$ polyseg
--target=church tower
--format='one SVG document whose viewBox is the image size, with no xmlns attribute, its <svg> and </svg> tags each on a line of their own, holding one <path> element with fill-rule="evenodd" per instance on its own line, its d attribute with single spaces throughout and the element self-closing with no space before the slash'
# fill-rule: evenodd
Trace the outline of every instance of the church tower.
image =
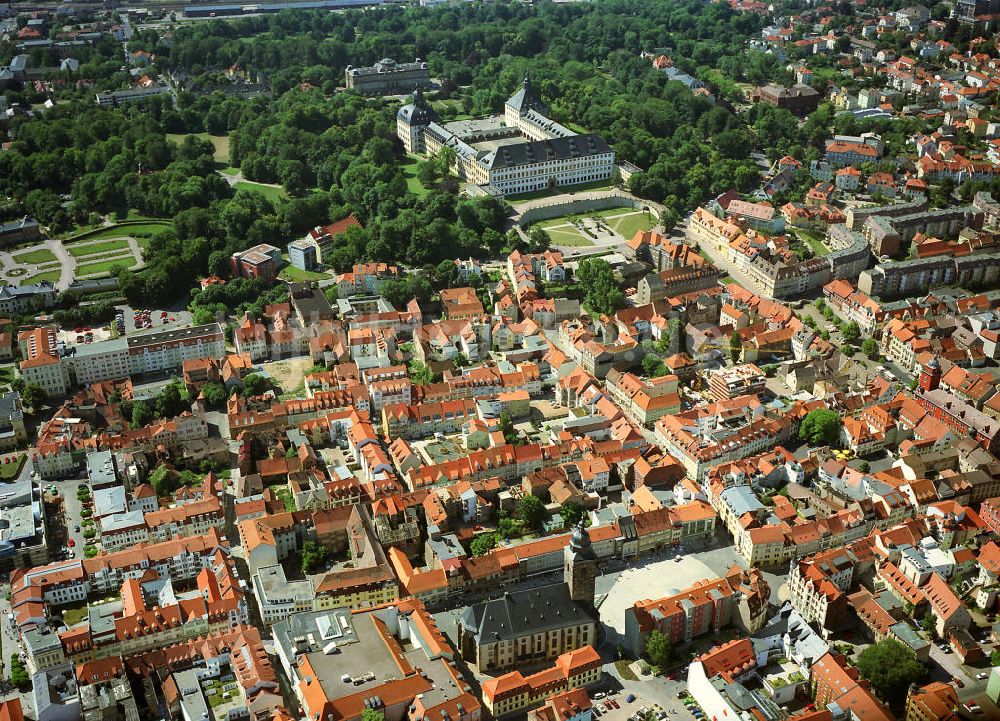
<svg viewBox="0 0 1000 721">
<path fill-rule="evenodd" d="M 564 581 L 569 589 L 571 599 L 577 602 L 585 604 L 592 608 L 594 604 L 595 594 L 596 557 L 592 549 L 588 532 L 582 521 L 574 528 L 570 542 L 564 549 Z"/>
<path fill-rule="evenodd" d="M 919 387 L 925 391 L 929 391 L 938 389 L 942 375 L 941 365 L 936 356 L 933 357 L 922 367 L 919 379 Z"/>
</svg>

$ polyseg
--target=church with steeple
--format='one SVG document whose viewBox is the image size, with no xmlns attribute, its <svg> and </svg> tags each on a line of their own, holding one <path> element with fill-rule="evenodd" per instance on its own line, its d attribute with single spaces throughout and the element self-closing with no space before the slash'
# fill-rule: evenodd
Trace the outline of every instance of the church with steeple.
<svg viewBox="0 0 1000 721">
<path fill-rule="evenodd" d="M 615 154 L 603 138 L 595 134 L 579 134 L 549 117 L 550 111 L 537 92 L 529 77 L 525 76 L 521 86 L 506 102 L 502 116 L 442 123 L 417 88 L 412 101 L 397 112 L 397 134 L 407 152 L 434 154 L 447 147 L 454 155 L 453 170 L 464 180 L 479 187 L 489 195 L 504 196 L 547 188 L 610 180 L 616 176 Z"/>
<path fill-rule="evenodd" d="M 525 664 L 552 660 L 564 653 L 590 645 L 597 646 L 598 618 L 594 603 L 597 563 L 588 532 L 581 522 L 573 531 L 563 553 L 564 582 L 521 591 L 507 592 L 470 606 L 457 623 L 457 647 L 463 659 L 481 673 L 502 671 Z"/>
</svg>

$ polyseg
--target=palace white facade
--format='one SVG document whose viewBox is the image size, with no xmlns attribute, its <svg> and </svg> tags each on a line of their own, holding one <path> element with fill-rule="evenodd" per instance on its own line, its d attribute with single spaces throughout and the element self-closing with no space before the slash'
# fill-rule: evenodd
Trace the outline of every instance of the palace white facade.
<svg viewBox="0 0 1000 721">
<path fill-rule="evenodd" d="M 413 103 L 403 107 L 397 115 L 397 134 L 407 151 L 434 154 L 446 146 L 455 152 L 455 170 L 460 177 L 483 188 L 491 194 L 506 196 L 552 187 L 611 180 L 615 173 L 615 153 L 601 136 L 590 134 L 580 135 L 547 117 L 548 110 L 538 97 L 526 76 L 522 87 L 505 104 L 504 116 L 482 120 L 462 121 L 441 125 L 419 92 L 415 93 Z"/>
</svg>

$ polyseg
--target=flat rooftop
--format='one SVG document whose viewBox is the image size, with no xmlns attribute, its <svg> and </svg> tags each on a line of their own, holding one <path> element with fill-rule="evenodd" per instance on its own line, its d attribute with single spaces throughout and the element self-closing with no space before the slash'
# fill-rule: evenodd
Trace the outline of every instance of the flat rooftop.
<svg viewBox="0 0 1000 721">
<path fill-rule="evenodd" d="M 478 141 L 470 141 L 470 145 L 479 151 L 489 152 L 504 146 L 519 145 L 526 142 L 522 136 L 518 135 L 513 137 L 500 138 Z"/>
<path fill-rule="evenodd" d="M 295 639 L 308 634 L 310 650 L 305 652 L 328 698 L 335 699 L 378 688 L 389 681 L 403 679 L 411 670 L 420 669 L 434 686 L 422 695 L 425 706 L 433 706 L 448 701 L 463 692 L 449 671 L 447 659 L 429 658 L 426 652 L 410 638 L 400 639 L 393 620 L 394 607 L 375 612 L 352 614 L 345 607 L 327 612 L 295 614 L 286 622 L 275 627 L 275 642 L 295 647 Z M 402 622 L 398 628 L 408 628 L 411 634 L 419 633 L 414 624 Z M 336 651 L 326 654 L 322 649 L 332 641 L 337 641 Z M 363 681 L 357 685 L 342 681 L 344 674 Z"/>
<path fill-rule="evenodd" d="M 498 115 L 480 119 L 459 120 L 443 124 L 443 127 L 461 139 L 472 138 L 486 134 L 500 133 L 509 131 L 516 134 L 517 139 L 521 136 L 512 128 L 507 128 L 503 116 Z"/>
<path fill-rule="evenodd" d="M 208 324 L 135 335 L 127 338 L 128 347 L 133 348 L 199 338 L 215 334 L 222 335 L 222 327 L 217 323 Z"/>
</svg>

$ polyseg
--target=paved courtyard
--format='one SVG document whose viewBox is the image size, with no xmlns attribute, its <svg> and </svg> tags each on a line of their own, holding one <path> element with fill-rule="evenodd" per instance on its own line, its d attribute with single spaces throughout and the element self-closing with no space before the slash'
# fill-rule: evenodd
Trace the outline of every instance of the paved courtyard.
<svg viewBox="0 0 1000 721">
<path fill-rule="evenodd" d="M 747 566 L 732 546 L 703 551 L 696 551 L 684 554 L 679 561 L 673 560 L 673 552 L 636 561 L 629 567 L 618 573 L 603 576 L 599 578 L 596 590 L 598 596 L 607 594 L 600 606 L 600 616 L 606 632 L 605 644 L 615 646 L 623 641 L 625 610 L 640 600 L 657 598 L 673 594 L 691 586 L 698 581 L 718 578 L 734 565 Z"/>
</svg>

